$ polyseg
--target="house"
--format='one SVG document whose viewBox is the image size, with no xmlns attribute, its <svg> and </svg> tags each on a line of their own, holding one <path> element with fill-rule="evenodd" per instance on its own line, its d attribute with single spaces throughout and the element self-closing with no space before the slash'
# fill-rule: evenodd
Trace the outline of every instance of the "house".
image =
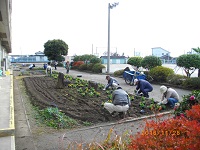
<svg viewBox="0 0 200 150">
<path fill-rule="evenodd" d="M 128 59 L 124 56 L 110 56 L 110 64 L 126 64 L 127 60 Z M 107 64 L 108 56 L 102 56 L 100 57 L 102 64 Z"/>
<path fill-rule="evenodd" d="M 8 54 L 12 52 L 11 47 L 11 20 L 12 4 L 12 0 L 0 0 L 0 69 L 3 74 L 5 74 L 5 70 L 6 72 L 9 68 L 9 64 L 10 64 L 8 56 Z"/>
<path fill-rule="evenodd" d="M 152 55 L 155 56 L 159 57 L 166 56 L 170 56 L 170 52 L 160 47 L 154 47 L 156 48 L 152 48 Z"/>
<path fill-rule="evenodd" d="M 170 56 L 170 52 L 160 47 L 154 47 L 156 48 L 152 48 L 152 55 L 155 56 L 159 57 L 164 65 L 165 62 L 166 63 L 176 63 L 176 58 L 174 58 Z"/>
</svg>

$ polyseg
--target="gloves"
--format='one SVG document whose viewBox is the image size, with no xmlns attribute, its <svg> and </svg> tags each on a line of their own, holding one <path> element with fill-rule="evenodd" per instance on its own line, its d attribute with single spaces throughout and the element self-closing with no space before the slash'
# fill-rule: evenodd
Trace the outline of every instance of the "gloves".
<svg viewBox="0 0 200 150">
<path fill-rule="evenodd" d="M 163 103 L 160 102 L 158 103 L 157 104 L 157 105 L 161 105 Z"/>
<path fill-rule="evenodd" d="M 105 91 L 107 89 L 104 88 L 103 90 Z"/>
</svg>

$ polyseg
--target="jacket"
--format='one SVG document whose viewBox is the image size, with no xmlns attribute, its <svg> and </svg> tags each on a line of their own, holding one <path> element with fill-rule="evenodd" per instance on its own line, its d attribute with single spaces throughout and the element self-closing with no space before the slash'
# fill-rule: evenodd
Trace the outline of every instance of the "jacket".
<svg viewBox="0 0 200 150">
<path fill-rule="evenodd" d="M 115 83 L 119 85 L 116 79 L 112 77 L 111 76 L 109 81 L 108 79 L 108 85 L 107 83 L 106 89 L 107 89 L 111 86 L 112 86 L 113 83 Z"/>
<path fill-rule="evenodd" d="M 147 81 L 142 79 L 139 79 L 138 83 L 136 87 L 136 90 L 139 90 L 138 94 L 139 93 L 143 92 L 144 93 L 145 92 L 144 89 L 149 89 L 149 91 L 152 91 L 153 89 L 152 85 Z"/>
<path fill-rule="evenodd" d="M 114 90 L 112 94 L 113 99 L 112 102 L 114 105 L 129 104 L 130 106 L 130 102 L 131 103 L 128 95 L 127 92 L 126 92 L 122 89 L 116 89 L 118 90 Z"/>
</svg>

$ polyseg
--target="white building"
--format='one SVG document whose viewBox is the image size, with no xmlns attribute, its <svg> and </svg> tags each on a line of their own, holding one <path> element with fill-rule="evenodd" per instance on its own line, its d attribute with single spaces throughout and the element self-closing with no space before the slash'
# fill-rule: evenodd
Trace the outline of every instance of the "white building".
<svg viewBox="0 0 200 150">
<path fill-rule="evenodd" d="M 170 52 L 160 47 L 154 47 L 156 48 L 152 48 L 152 55 L 155 56 L 159 57 L 166 56 L 170 56 Z"/>
<path fill-rule="evenodd" d="M 8 68 L 10 63 L 9 61 L 8 54 L 12 52 L 11 47 L 11 19 L 12 5 L 12 1 L 10 0 L 0 0 L 0 70 L 4 72 L 2 73 L 5 74 L 5 72 Z"/>
</svg>

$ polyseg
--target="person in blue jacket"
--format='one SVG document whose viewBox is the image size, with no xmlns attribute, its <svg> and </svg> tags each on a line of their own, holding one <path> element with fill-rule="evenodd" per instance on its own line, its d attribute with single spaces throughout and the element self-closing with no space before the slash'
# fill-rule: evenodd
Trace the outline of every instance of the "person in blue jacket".
<svg viewBox="0 0 200 150">
<path fill-rule="evenodd" d="M 136 85 L 136 87 L 137 93 L 135 93 L 140 95 L 142 93 L 144 97 L 145 97 L 149 98 L 149 94 L 148 93 L 152 91 L 153 91 L 153 87 L 152 86 L 148 81 L 141 79 L 137 80 L 139 79 L 135 79 L 134 81 L 134 85 Z"/>
<path fill-rule="evenodd" d="M 107 75 L 106 78 L 108 81 L 108 83 L 103 90 L 105 90 L 109 89 L 109 87 L 115 88 L 116 89 L 119 85 L 118 81 L 114 78 L 109 75 Z"/>
</svg>

